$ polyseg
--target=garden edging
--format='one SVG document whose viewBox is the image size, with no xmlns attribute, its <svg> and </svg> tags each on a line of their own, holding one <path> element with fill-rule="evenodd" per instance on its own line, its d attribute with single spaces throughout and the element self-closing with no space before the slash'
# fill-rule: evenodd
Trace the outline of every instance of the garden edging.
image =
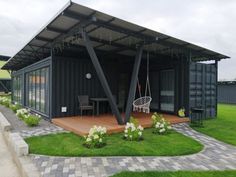
<svg viewBox="0 0 236 177">
<path fill-rule="evenodd" d="M 12 132 L 12 127 L 11 125 L 2 113 L 0 111 L 0 123 L 1 131 L 13 158 L 14 162 L 16 163 L 19 170 L 21 174 L 21 176 L 28 177 L 34 176 L 35 177 L 40 177 L 40 174 L 38 170 L 34 164 L 32 162 L 28 156 L 29 152 L 29 148 L 27 143 L 24 140 L 19 134 L 19 133 Z"/>
</svg>

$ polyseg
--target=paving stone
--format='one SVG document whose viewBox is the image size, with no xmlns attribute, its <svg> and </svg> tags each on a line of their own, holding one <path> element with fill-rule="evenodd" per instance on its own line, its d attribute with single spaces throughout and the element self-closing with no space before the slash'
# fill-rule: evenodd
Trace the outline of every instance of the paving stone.
<svg viewBox="0 0 236 177">
<path fill-rule="evenodd" d="M 51 170 L 49 175 L 53 175 L 58 176 L 59 172 L 63 174 L 60 176 L 81 176 L 85 177 L 94 176 L 102 176 L 106 177 L 125 170 L 137 171 L 154 170 L 168 171 L 169 170 L 175 171 L 180 170 L 226 170 L 224 169 L 236 170 L 236 147 L 229 145 L 195 131 L 188 126 L 188 124 L 179 124 L 172 127 L 177 131 L 185 135 L 193 138 L 199 141 L 205 146 L 204 150 L 196 154 L 186 156 L 170 157 L 79 157 L 75 158 L 61 157 L 51 157 L 35 155 L 31 155 L 32 159 L 37 167 L 40 169 L 43 174 L 48 171 L 44 168 L 39 168 L 45 164 L 50 164 Z M 57 165 L 57 173 L 51 169 L 55 168 L 55 165 Z"/>
</svg>

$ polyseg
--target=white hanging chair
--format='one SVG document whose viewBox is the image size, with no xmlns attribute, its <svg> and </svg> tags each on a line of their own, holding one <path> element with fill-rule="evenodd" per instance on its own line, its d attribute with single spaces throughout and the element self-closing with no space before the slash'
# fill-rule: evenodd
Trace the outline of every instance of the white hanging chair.
<svg viewBox="0 0 236 177">
<path fill-rule="evenodd" d="M 139 93 L 139 95 L 140 97 L 135 100 L 134 99 L 133 106 L 133 111 L 143 112 L 146 113 L 150 113 L 150 104 L 152 100 L 151 93 L 149 78 L 149 53 L 147 53 L 147 75 L 145 91 L 145 96 L 142 97 L 141 94 L 141 90 L 139 82 L 139 79 L 138 81 L 138 85 L 137 85 Z M 147 92 L 149 92 L 149 95 L 147 95 Z"/>
<path fill-rule="evenodd" d="M 150 104 L 152 100 L 153 99 L 149 96 L 144 96 L 146 97 L 141 97 L 137 99 L 133 102 L 133 111 L 143 112 L 146 113 L 150 113 Z"/>
</svg>

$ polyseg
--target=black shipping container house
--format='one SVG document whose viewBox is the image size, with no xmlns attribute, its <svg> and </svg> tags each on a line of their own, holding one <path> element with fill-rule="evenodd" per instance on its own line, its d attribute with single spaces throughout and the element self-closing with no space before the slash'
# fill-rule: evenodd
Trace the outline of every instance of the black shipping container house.
<svg viewBox="0 0 236 177">
<path fill-rule="evenodd" d="M 100 107 L 101 111 L 109 111 L 114 114 L 119 124 L 122 124 L 129 120 L 133 102 L 139 95 L 136 91 L 138 80 L 142 94 L 144 94 L 146 78 L 148 69 L 152 97 L 151 108 L 152 111 L 166 112 L 172 114 L 177 114 L 178 110 L 184 107 L 188 116 L 191 107 L 199 107 L 204 108 L 204 117 L 214 117 L 217 113 L 217 67 L 218 61 L 229 57 L 221 54 L 149 29 L 139 26 L 72 2 L 70 2 L 17 53 L 3 66 L 3 69 L 12 70 L 13 86 L 13 92 L 12 99 L 33 110 L 41 114 L 46 118 L 50 120 L 57 117 L 75 116 L 79 114 L 78 105 L 78 95 L 89 95 L 89 97 L 104 97 L 108 98 L 108 104 L 104 104 Z M 123 119 L 116 105 L 119 101 L 124 101 L 125 120 Z M 202 61 L 214 61 L 210 64 L 203 64 Z"/>
</svg>

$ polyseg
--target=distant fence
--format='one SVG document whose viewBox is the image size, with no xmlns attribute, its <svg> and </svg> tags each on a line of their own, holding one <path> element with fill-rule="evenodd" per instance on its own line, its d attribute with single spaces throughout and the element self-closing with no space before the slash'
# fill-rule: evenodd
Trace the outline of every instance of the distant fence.
<svg viewBox="0 0 236 177">
<path fill-rule="evenodd" d="M 11 79 L 0 79 L 0 92 L 5 92 L 6 93 L 11 92 Z"/>
<path fill-rule="evenodd" d="M 225 103 L 232 104 L 236 104 L 236 81 L 231 81 L 233 82 L 226 81 L 228 82 L 218 82 L 218 103 Z"/>
</svg>

